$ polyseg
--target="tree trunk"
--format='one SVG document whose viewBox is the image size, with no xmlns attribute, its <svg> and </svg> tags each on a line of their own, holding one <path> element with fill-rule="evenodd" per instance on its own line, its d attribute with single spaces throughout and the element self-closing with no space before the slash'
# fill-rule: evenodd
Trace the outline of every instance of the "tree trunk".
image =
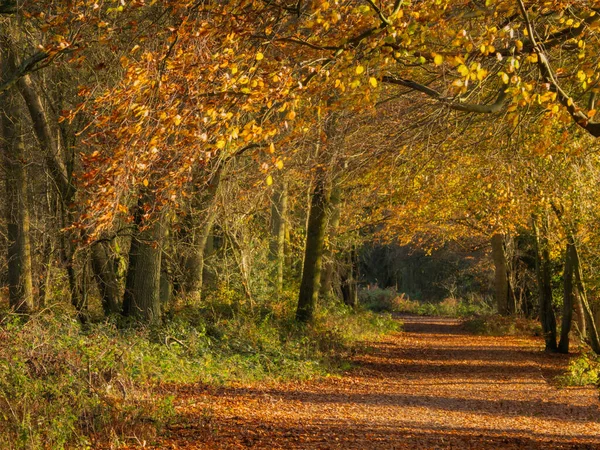
<svg viewBox="0 0 600 450">
<path fill-rule="evenodd" d="M 0 98 L 3 108 L 1 116 L 2 126 L 2 142 L 4 161 L 4 166 L 6 173 L 6 214 L 8 245 L 8 268 L 9 302 L 12 309 L 16 312 L 23 314 L 30 313 L 34 308 L 30 231 L 30 224 L 27 188 L 27 176 L 25 164 L 24 145 L 20 123 L 22 119 L 16 99 L 10 90 L 4 93 Z"/>
<path fill-rule="evenodd" d="M 315 306 L 318 298 L 321 273 L 321 266 L 326 220 L 326 209 L 328 201 L 325 185 L 324 174 L 319 174 L 314 187 L 311 200 L 311 205 L 308 220 L 303 269 L 296 315 L 296 320 L 305 323 L 312 320 Z"/>
<path fill-rule="evenodd" d="M 575 306 L 574 304 L 576 314 L 575 319 L 576 327 L 579 335 L 582 339 L 582 340 L 586 339 L 587 333 L 586 320 L 583 305 L 577 284 L 575 282 L 574 291 L 574 296 Z M 599 323 L 597 319 L 595 323 Z"/>
<path fill-rule="evenodd" d="M 216 169 L 205 190 L 197 189 L 193 198 L 191 210 L 186 218 L 183 240 L 188 246 L 182 266 L 183 272 L 183 281 L 176 291 L 182 290 L 195 301 L 200 301 L 202 293 L 204 266 L 205 260 L 204 256 L 207 244 L 217 215 L 216 201 L 225 163 L 221 163 Z"/>
<path fill-rule="evenodd" d="M 572 236 L 569 235 L 566 248 L 564 269 L 563 278 L 563 289 L 564 293 L 563 298 L 563 311 L 561 325 L 561 331 L 560 340 L 558 346 L 558 352 L 567 354 L 569 350 L 569 336 L 572 321 L 574 300 L 574 287 L 573 283 L 574 273 L 574 266 L 576 259 L 576 255 L 573 254 L 576 250 Z"/>
<path fill-rule="evenodd" d="M 130 317 L 134 317 L 146 323 L 160 322 L 161 315 L 160 294 L 161 262 L 162 251 L 160 247 L 162 242 L 163 230 L 161 218 L 154 218 L 149 222 L 143 219 L 144 207 L 149 201 L 149 195 L 144 194 L 140 196 L 134 217 L 134 228 L 129 254 L 129 264 L 126 279 L 126 284 L 123 302 L 123 315 Z"/>
<path fill-rule="evenodd" d="M 288 205 L 288 184 L 286 180 L 284 180 L 275 187 L 271 202 L 271 238 L 269 252 L 270 259 L 274 262 L 275 267 L 273 273 L 275 291 L 278 298 L 280 297 L 283 287 L 284 277 L 286 226 L 286 221 Z"/>
<path fill-rule="evenodd" d="M 574 244 L 573 256 L 574 254 L 574 273 L 580 300 L 582 305 L 584 315 L 586 324 L 586 335 L 590 346 L 595 353 L 600 355 L 600 338 L 592 310 L 589 304 L 587 297 L 585 285 L 583 279 L 581 264 L 577 248 Z"/>
<path fill-rule="evenodd" d="M 353 308 L 358 307 L 358 254 L 354 245 L 347 257 L 347 267 L 342 271 L 341 284 L 342 297 L 345 304 Z"/>
<path fill-rule="evenodd" d="M 43 152 L 46 165 L 56 187 L 60 199 L 61 221 L 61 228 L 68 228 L 72 222 L 72 212 L 69 207 L 73 201 L 75 193 L 75 187 L 72 182 L 72 171 L 67 168 L 64 150 L 57 133 L 52 130 L 51 123 L 41 98 L 35 88 L 32 78 L 28 74 L 19 78 L 16 84 L 19 91 L 25 102 L 32 121 L 34 133 Z M 79 312 L 79 317 L 84 320 L 83 310 L 85 306 L 85 292 L 84 285 L 79 283 L 75 267 L 76 247 L 77 237 L 70 230 L 62 234 L 61 256 L 66 267 L 71 296 L 71 302 Z M 8 65 L 16 68 L 16 61 L 12 47 L 11 36 L 2 35 L 1 38 L 5 47 L 12 50 L 7 53 L 9 56 Z"/>
<path fill-rule="evenodd" d="M 504 235 L 500 234 L 494 234 L 491 239 L 492 254 L 495 270 L 495 295 L 498 313 L 507 317 L 511 312 L 510 303 L 510 290 L 508 266 L 504 246 Z"/>
<path fill-rule="evenodd" d="M 120 292 L 118 279 L 115 270 L 113 258 L 111 256 L 111 248 L 108 242 L 102 241 L 93 245 L 91 249 L 91 261 L 93 274 L 96 281 L 101 298 L 104 312 L 107 316 L 120 311 L 120 306 L 119 302 Z"/>
<path fill-rule="evenodd" d="M 334 185 L 330 197 L 329 207 L 328 234 L 328 246 L 324 249 L 323 262 L 323 269 L 321 279 L 320 294 L 322 297 L 326 297 L 331 294 L 333 287 L 333 280 L 335 269 L 334 245 L 336 240 L 340 219 L 341 191 L 338 185 Z"/>
<path fill-rule="evenodd" d="M 556 321 L 552 306 L 552 296 L 551 277 L 549 248 L 546 236 L 546 225 L 542 223 L 542 235 L 538 228 L 536 219 L 533 217 L 532 224 L 535 236 L 536 258 L 536 273 L 538 282 L 539 296 L 539 315 L 546 346 L 546 351 L 557 351 L 556 336 Z"/>
</svg>

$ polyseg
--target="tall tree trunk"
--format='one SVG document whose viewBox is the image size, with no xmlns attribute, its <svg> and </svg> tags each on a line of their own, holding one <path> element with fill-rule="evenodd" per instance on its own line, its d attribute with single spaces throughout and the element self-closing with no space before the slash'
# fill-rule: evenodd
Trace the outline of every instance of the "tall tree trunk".
<svg viewBox="0 0 600 450">
<path fill-rule="evenodd" d="M 574 254 L 574 273 L 580 300 L 582 305 L 584 315 L 586 324 L 586 335 L 590 346 L 595 353 L 600 355 L 600 338 L 597 325 L 591 308 L 588 302 L 585 285 L 583 279 L 581 264 L 577 248 L 574 244 L 573 256 Z"/>
<path fill-rule="evenodd" d="M 333 286 L 333 279 L 335 271 L 335 266 L 334 247 L 337 235 L 340 219 L 341 190 L 335 181 L 330 196 L 329 208 L 328 233 L 328 244 L 324 250 L 323 263 L 323 268 L 321 278 L 320 295 L 325 298 L 332 292 Z"/>
<path fill-rule="evenodd" d="M 347 257 L 347 267 L 342 271 L 341 284 L 342 297 L 345 304 L 353 308 L 358 307 L 358 254 L 355 246 L 353 246 Z"/>
<path fill-rule="evenodd" d="M 491 240 L 492 254 L 495 270 L 495 295 L 498 313 L 505 316 L 510 315 L 512 309 L 510 306 L 511 300 L 508 265 L 504 245 L 505 236 L 498 233 L 492 236 Z"/>
<path fill-rule="evenodd" d="M 75 187 L 72 182 L 72 171 L 67 168 L 66 157 L 57 132 L 53 131 L 49 117 L 41 98 L 36 90 L 31 76 L 27 74 L 19 78 L 16 84 L 19 91 L 24 100 L 32 120 L 34 133 L 43 152 L 46 165 L 55 185 L 60 198 L 61 222 L 61 229 L 69 228 L 73 220 L 70 206 L 75 196 Z M 82 311 L 85 303 L 83 284 L 79 283 L 75 267 L 76 247 L 77 236 L 71 231 L 63 234 L 62 239 L 61 255 L 67 271 L 68 280 L 70 285 L 71 301 L 78 311 Z M 9 67 L 16 67 L 17 62 L 12 47 L 12 36 L 3 33 L 0 37 L 4 46 L 9 49 L 7 62 Z M 85 317 L 80 313 L 80 319 Z"/>
<path fill-rule="evenodd" d="M 576 326 L 579 336 L 583 339 L 587 338 L 587 333 L 586 320 L 582 301 L 580 293 L 575 281 L 574 290 L 574 306 L 576 314 L 575 319 Z M 600 323 L 596 318 L 596 323 Z"/>
<path fill-rule="evenodd" d="M 197 188 L 192 203 L 192 208 L 186 219 L 183 240 L 188 245 L 182 266 L 183 272 L 183 281 L 180 286 L 176 286 L 176 293 L 181 290 L 197 302 L 201 299 L 205 258 L 205 250 L 217 216 L 216 200 L 218 191 L 225 168 L 225 162 L 221 162 L 210 179 L 206 189 Z"/>
<path fill-rule="evenodd" d="M 546 236 L 547 228 L 546 224 L 542 222 L 542 235 L 537 224 L 537 220 L 533 217 L 532 224 L 535 236 L 536 258 L 536 273 L 538 282 L 539 296 L 539 315 L 547 351 L 557 351 L 556 336 L 556 321 L 552 306 L 552 295 L 549 247 Z"/>
<path fill-rule="evenodd" d="M 274 190 L 271 202 L 271 238 L 269 250 L 269 255 L 275 266 L 273 276 L 276 295 L 279 298 L 282 292 L 284 279 L 285 253 L 286 225 L 288 204 L 288 184 L 286 180 L 283 180 L 277 184 Z"/>
<path fill-rule="evenodd" d="M 119 284 L 111 252 L 110 244 L 104 240 L 93 245 L 91 249 L 91 262 L 93 274 L 97 284 L 101 296 L 103 311 L 107 315 L 120 312 L 120 304 L 119 300 L 120 294 Z"/>
<path fill-rule="evenodd" d="M 572 235 L 569 235 L 566 248 L 564 269 L 563 278 L 563 311 L 562 315 L 560 340 L 558 346 L 558 351 L 566 354 L 569 350 L 569 334 L 571 329 L 574 301 L 574 285 L 573 281 L 574 275 L 574 267 L 577 257 L 574 253 L 576 250 Z"/>
<path fill-rule="evenodd" d="M 26 314 L 31 312 L 34 308 L 30 231 L 30 224 L 27 188 L 27 177 L 25 164 L 24 145 L 20 123 L 22 119 L 17 101 L 11 89 L 0 96 L 0 100 L 3 108 L 1 116 L 2 128 L 2 142 L 4 161 L 4 166 L 6 173 L 6 213 L 8 244 L 8 270 L 9 300 L 11 308 L 18 313 Z M 4 64 L 5 58 L 0 61 Z"/>
<path fill-rule="evenodd" d="M 129 254 L 129 264 L 126 279 L 126 284 L 123 302 L 123 315 L 130 317 L 134 317 L 146 323 L 159 322 L 161 317 L 160 291 L 161 266 L 163 226 L 161 218 L 155 218 L 149 223 L 143 219 L 144 208 L 151 198 L 148 194 L 142 194 L 139 199 L 134 216 L 134 228 Z"/>
<path fill-rule="evenodd" d="M 306 243 L 305 248 L 303 269 L 296 314 L 296 320 L 305 323 L 312 320 L 315 306 L 318 299 L 321 270 L 322 255 L 326 224 L 326 211 L 328 200 L 325 185 L 324 173 L 318 174 L 312 194 L 310 211 L 308 219 Z"/>
</svg>

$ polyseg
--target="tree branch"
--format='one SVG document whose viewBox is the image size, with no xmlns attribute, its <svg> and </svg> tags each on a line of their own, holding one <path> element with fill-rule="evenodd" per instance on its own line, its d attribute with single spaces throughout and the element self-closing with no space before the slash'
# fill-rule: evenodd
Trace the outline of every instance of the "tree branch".
<svg viewBox="0 0 600 450">
<path fill-rule="evenodd" d="M 562 88 L 558 82 L 554 72 L 546 55 L 543 51 L 542 47 L 537 41 L 532 23 L 522 0 L 517 0 L 520 10 L 533 46 L 533 51 L 538 55 L 538 66 L 542 76 L 546 82 L 550 85 L 550 89 L 557 94 L 557 99 L 567 110 L 577 125 L 584 129 L 590 134 L 595 137 L 600 137 L 600 123 L 591 121 L 590 117 L 585 113 L 575 104 L 573 100 Z"/>
<path fill-rule="evenodd" d="M 25 60 L 18 66 L 13 74 L 6 80 L 0 84 L 0 95 L 4 92 L 9 89 L 17 83 L 21 77 L 33 71 L 39 63 L 51 57 L 47 52 L 38 52 Z"/>
<path fill-rule="evenodd" d="M 384 76 L 381 82 L 404 86 L 423 93 L 432 98 L 455 110 L 466 112 L 485 114 L 493 114 L 501 111 L 505 103 L 507 95 L 503 86 L 500 90 L 497 98 L 493 104 L 475 104 L 463 103 L 452 98 L 445 97 L 437 91 L 414 81 L 390 76 Z"/>
</svg>

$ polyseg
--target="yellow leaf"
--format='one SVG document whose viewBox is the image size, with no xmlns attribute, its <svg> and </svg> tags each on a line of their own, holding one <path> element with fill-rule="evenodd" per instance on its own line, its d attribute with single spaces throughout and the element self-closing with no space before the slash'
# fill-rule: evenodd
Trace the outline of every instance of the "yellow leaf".
<svg viewBox="0 0 600 450">
<path fill-rule="evenodd" d="M 282 160 L 277 160 L 276 165 L 275 163 L 276 167 L 280 170 L 284 168 L 283 167 L 284 165 Z"/>
<path fill-rule="evenodd" d="M 463 64 L 462 64 L 458 67 L 457 71 L 458 71 L 460 75 L 465 76 L 467 76 L 469 73 L 469 69 Z"/>
<path fill-rule="evenodd" d="M 173 119 L 174 124 L 177 126 L 181 124 L 182 118 L 180 115 L 176 115 Z"/>
<path fill-rule="evenodd" d="M 220 140 L 216 143 L 216 147 L 219 149 L 223 149 L 224 148 L 226 144 L 225 140 Z"/>
<path fill-rule="evenodd" d="M 275 147 L 273 143 L 272 142 L 269 146 L 269 151 L 270 153 L 274 153 L 275 151 Z"/>
<path fill-rule="evenodd" d="M 356 74 L 359 75 L 363 73 L 365 69 L 364 68 L 362 65 L 360 65 L 356 67 Z"/>
<path fill-rule="evenodd" d="M 290 120 L 294 120 L 296 116 L 296 114 L 293 110 L 289 112 L 286 117 Z"/>
<path fill-rule="evenodd" d="M 264 57 L 264 55 L 260 52 L 258 52 L 255 57 L 256 60 L 259 61 L 263 59 Z"/>
<path fill-rule="evenodd" d="M 596 109 L 591 109 L 593 110 L 588 111 L 588 117 L 593 117 L 596 113 L 597 112 Z"/>
<path fill-rule="evenodd" d="M 273 179 L 271 175 L 268 175 L 266 179 L 266 183 L 269 187 L 270 186 L 273 184 Z"/>
<path fill-rule="evenodd" d="M 143 185 L 146 187 L 148 187 L 149 183 L 147 179 L 144 179 L 143 181 Z"/>
<path fill-rule="evenodd" d="M 434 58 L 434 61 L 435 65 L 439 65 L 438 66 L 442 64 L 444 59 L 442 55 L 438 54 L 436 54 Z"/>
<path fill-rule="evenodd" d="M 370 77 L 369 80 L 370 85 L 374 88 L 376 88 L 378 84 L 377 79 L 373 77 Z"/>
<path fill-rule="evenodd" d="M 519 40 L 516 40 L 515 43 L 515 45 L 518 51 L 521 51 L 523 48 L 523 42 Z"/>
</svg>

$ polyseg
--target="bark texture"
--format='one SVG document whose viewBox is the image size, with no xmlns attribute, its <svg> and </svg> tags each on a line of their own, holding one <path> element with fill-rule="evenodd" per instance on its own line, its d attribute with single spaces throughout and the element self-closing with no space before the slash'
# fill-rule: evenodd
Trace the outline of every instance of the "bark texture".
<svg viewBox="0 0 600 450">
<path fill-rule="evenodd" d="M 328 233 L 328 245 L 324 248 L 323 263 L 323 268 L 321 278 L 320 295 L 325 298 L 332 293 L 334 284 L 333 281 L 335 273 L 336 263 L 335 265 L 334 246 L 336 241 L 340 220 L 340 214 L 341 192 L 338 186 L 334 184 L 331 193 L 329 202 Z"/>
<path fill-rule="evenodd" d="M 2 137 L 1 142 L 5 174 L 6 200 L 6 215 L 8 246 L 8 270 L 9 302 L 12 309 L 16 312 L 24 314 L 30 313 L 34 308 L 32 273 L 29 207 L 27 199 L 27 174 L 25 164 L 25 149 L 22 135 L 21 122 L 22 118 L 18 104 L 18 100 L 11 90 L 7 90 L 0 98 L 2 106 L 0 117 L 2 124 Z M 3 57 L 0 62 L 4 63 L 7 59 Z"/>
<path fill-rule="evenodd" d="M 510 286 L 509 267 L 506 255 L 505 246 L 505 235 L 497 233 L 491 239 L 492 254 L 495 270 L 495 295 L 498 313 L 505 316 L 514 313 L 514 302 L 512 298 Z"/>
<path fill-rule="evenodd" d="M 572 237 L 569 236 L 566 248 L 564 269 L 563 278 L 563 311 L 562 315 L 560 340 L 558 346 L 558 351 L 562 353 L 568 353 L 569 349 L 569 335 L 571 328 L 573 314 L 574 300 L 574 267 L 576 260 L 576 249 Z"/>
<path fill-rule="evenodd" d="M 135 229 L 133 233 L 129 254 L 129 262 L 126 279 L 126 284 L 123 302 L 123 315 L 136 318 L 146 323 L 159 322 L 161 317 L 160 290 L 162 252 L 160 247 L 163 234 L 163 228 L 161 218 L 155 218 L 150 221 L 143 219 L 145 206 L 150 200 L 147 195 L 141 195 L 135 213 Z"/>
<path fill-rule="evenodd" d="M 556 334 L 556 320 L 552 306 L 551 270 L 550 265 L 549 247 L 546 235 L 546 226 L 543 222 L 541 230 L 539 228 L 535 217 L 532 222 L 535 236 L 536 252 L 536 273 L 538 282 L 539 296 L 539 316 L 545 341 L 545 346 L 547 351 L 557 351 Z"/>
<path fill-rule="evenodd" d="M 273 278 L 276 295 L 280 296 L 283 288 L 285 260 L 285 250 L 286 230 L 287 226 L 286 221 L 288 205 L 288 185 L 287 181 L 283 180 L 275 187 L 271 202 L 271 238 L 269 252 L 271 260 L 274 264 Z"/>
<path fill-rule="evenodd" d="M 110 243 L 103 241 L 93 245 L 91 249 L 91 262 L 93 274 L 97 284 L 101 298 L 103 309 L 106 315 L 120 312 L 120 291 L 118 278 L 115 269 L 115 267 L 111 252 Z"/>
<path fill-rule="evenodd" d="M 324 178 L 321 173 L 317 178 L 312 194 L 310 211 L 309 211 L 306 242 L 302 275 L 296 317 L 297 321 L 305 323 L 312 321 L 315 306 L 318 299 L 321 271 L 323 247 L 326 225 L 326 210 L 328 201 Z"/>
</svg>

